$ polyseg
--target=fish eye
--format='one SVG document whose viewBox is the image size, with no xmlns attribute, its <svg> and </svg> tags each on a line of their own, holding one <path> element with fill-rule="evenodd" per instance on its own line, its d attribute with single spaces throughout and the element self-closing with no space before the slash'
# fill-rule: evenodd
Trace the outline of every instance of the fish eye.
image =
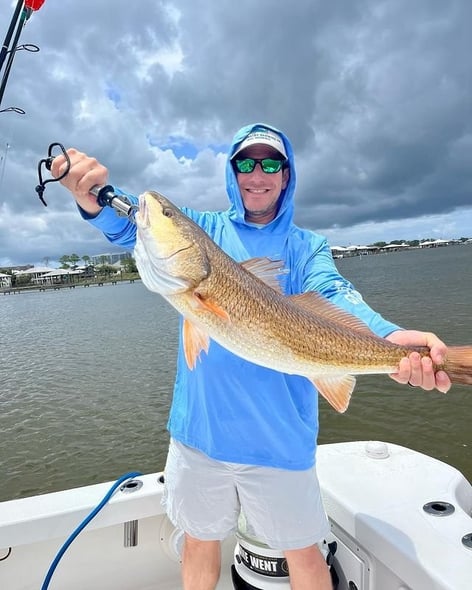
<svg viewBox="0 0 472 590">
<path fill-rule="evenodd" d="M 163 210 L 163 215 L 170 218 L 171 217 L 173 216 L 173 212 L 172 209 L 168 208 L 169 207 L 164 207 Z"/>
</svg>

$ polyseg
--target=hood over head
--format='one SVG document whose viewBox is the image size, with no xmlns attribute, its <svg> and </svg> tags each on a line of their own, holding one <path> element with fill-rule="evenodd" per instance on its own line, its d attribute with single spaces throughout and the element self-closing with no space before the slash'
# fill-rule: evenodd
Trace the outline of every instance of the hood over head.
<svg viewBox="0 0 472 590">
<path fill-rule="evenodd" d="M 287 186 L 282 191 L 279 202 L 279 208 L 276 218 L 267 225 L 278 224 L 291 224 L 293 217 L 293 201 L 296 183 L 296 178 L 293 149 L 289 140 L 281 131 L 270 125 L 263 123 L 256 123 L 241 128 L 233 138 L 226 165 L 226 187 L 230 202 L 229 217 L 234 221 L 246 225 L 244 207 L 236 177 L 231 161 L 234 156 L 249 145 L 260 143 L 269 145 L 281 153 L 288 161 L 290 176 Z"/>
</svg>

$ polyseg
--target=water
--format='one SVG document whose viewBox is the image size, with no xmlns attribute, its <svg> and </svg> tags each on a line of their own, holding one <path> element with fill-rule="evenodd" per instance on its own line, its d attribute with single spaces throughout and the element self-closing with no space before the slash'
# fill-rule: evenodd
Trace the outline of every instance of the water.
<svg viewBox="0 0 472 590">
<path fill-rule="evenodd" d="M 131 470 L 146 472 L 162 470 L 169 440 L 166 425 L 174 378 L 177 341 L 177 315 L 168 305 L 138 283 L 16 295 L 0 297 L 0 500 L 4 500 L 114 479 Z M 472 388 L 454 386 L 448 395 L 411 389 L 395 383 L 386 376 L 360 377 L 347 414 L 337 415 L 322 398 L 320 402 L 320 443 L 365 439 L 379 439 L 412 447 L 453 464 L 472 480 L 472 436 L 470 432 L 470 417 L 472 413 Z M 442 248 L 337 260 L 340 271 L 355 284 L 370 304 L 388 318 L 405 326 L 434 331 L 449 343 L 472 343 L 470 308 L 472 285 L 471 245 Z"/>
<path fill-rule="evenodd" d="M 159 297 L 150 293 L 140 283 L 0 296 L 1 355 L 0 390 L 0 500 L 113 479 L 130 469 L 145 472 L 160 470 L 164 462 L 168 438 L 166 424 L 175 370 L 175 353 L 177 345 L 177 317 L 171 308 L 162 304 Z"/>
<path fill-rule="evenodd" d="M 472 344 L 472 322 L 470 313 L 472 285 L 472 248 L 468 246 L 452 246 L 450 247 L 411 251 L 337 260 L 337 265 L 341 273 L 355 284 L 369 304 L 387 318 L 405 327 L 435 332 L 448 344 Z M 333 413 L 324 402 L 320 402 L 321 422 L 319 443 L 363 439 L 380 439 L 407 446 L 441 459 L 457 467 L 472 481 L 472 436 L 470 426 L 472 411 L 472 387 L 453 386 L 447 395 L 413 389 L 397 384 L 385 376 L 360 376 L 347 414 L 341 415 Z"/>
</svg>

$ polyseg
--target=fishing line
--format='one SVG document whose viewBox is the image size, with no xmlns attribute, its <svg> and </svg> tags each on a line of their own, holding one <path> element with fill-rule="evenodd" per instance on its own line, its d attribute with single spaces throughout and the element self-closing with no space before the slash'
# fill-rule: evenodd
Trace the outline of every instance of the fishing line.
<svg viewBox="0 0 472 590">
<path fill-rule="evenodd" d="M 117 488 L 124 482 L 135 477 L 143 475 L 139 472 L 130 472 L 120 477 L 111 487 L 100 502 L 78 526 L 71 534 L 62 546 L 56 555 L 47 573 L 40 590 L 47 590 L 49 586 L 52 576 L 64 554 L 71 544 L 80 533 L 101 510 L 108 502 Z"/>
</svg>

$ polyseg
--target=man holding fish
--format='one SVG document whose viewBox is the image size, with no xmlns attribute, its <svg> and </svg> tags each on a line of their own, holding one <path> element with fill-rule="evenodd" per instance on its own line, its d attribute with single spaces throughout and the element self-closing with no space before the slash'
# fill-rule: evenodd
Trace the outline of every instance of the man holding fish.
<svg viewBox="0 0 472 590">
<path fill-rule="evenodd" d="M 220 577 L 220 541 L 236 530 L 241 508 L 251 533 L 270 547 L 284 551 L 289 568 L 291 587 L 295 590 L 327 590 L 332 587 L 329 572 L 318 546 L 330 529 L 322 504 L 315 464 L 318 423 L 318 390 L 338 410 L 345 411 L 355 381 L 351 374 L 366 372 L 389 372 L 396 382 L 448 392 L 457 360 L 447 363 L 448 347 L 432 333 L 401 329 L 372 310 L 348 281 L 337 272 L 327 241 L 316 233 L 298 228 L 293 222 L 296 176 L 292 146 L 285 135 L 270 125 L 260 124 L 245 126 L 234 136 L 226 166 L 226 185 L 231 207 L 223 212 L 199 212 L 189 208 L 179 210 L 155 192 L 142 195 L 135 223 L 99 206 L 90 188 L 108 183 L 108 170 L 93 158 L 73 149 L 68 150 L 72 168 L 61 183 L 72 192 L 83 218 L 102 231 L 111 242 L 133 249 L 144 284 L 162 295 L 183 314 L 175 388 L 168 426 L 171 438 L 166 468 L 166 506 L 170 519 L 185 532 L 182 571 L 185 590 L 212 590 Z M 296 333 L 297 322 L 311 322 L 314 308 L 327 318 L 326 332 L 314 331 L 321 350 L 334 332 L 341 332 L 345 324 L 368 343 L 397 351 L 396 361 L 385 361 L 380 369 L 365 368 L 357 359 L 346 369 L 333 369 L 331 360 L 305 361 L 297 343 L 281 342 Z M 194 220 L 224 252 L 205 242 L 188 218 Z M 66 168 L 64 156 L 56 157 L 51 170 L 57 178 Z M 252 288 L 254 306 L 244 302 Z M 255 312 L 253 307 L 261 301 L 268 303 Z M 320 302 L 319 293 L 333 304 Z M 468 352 L 460 351 L 458 365 Z M 280 275 L 280 288 L 273 277 Z M 319 330 L 326 330 L 322 318 Z M 336 350 L 336 343 L 325 348 Z"/>
</svg>

